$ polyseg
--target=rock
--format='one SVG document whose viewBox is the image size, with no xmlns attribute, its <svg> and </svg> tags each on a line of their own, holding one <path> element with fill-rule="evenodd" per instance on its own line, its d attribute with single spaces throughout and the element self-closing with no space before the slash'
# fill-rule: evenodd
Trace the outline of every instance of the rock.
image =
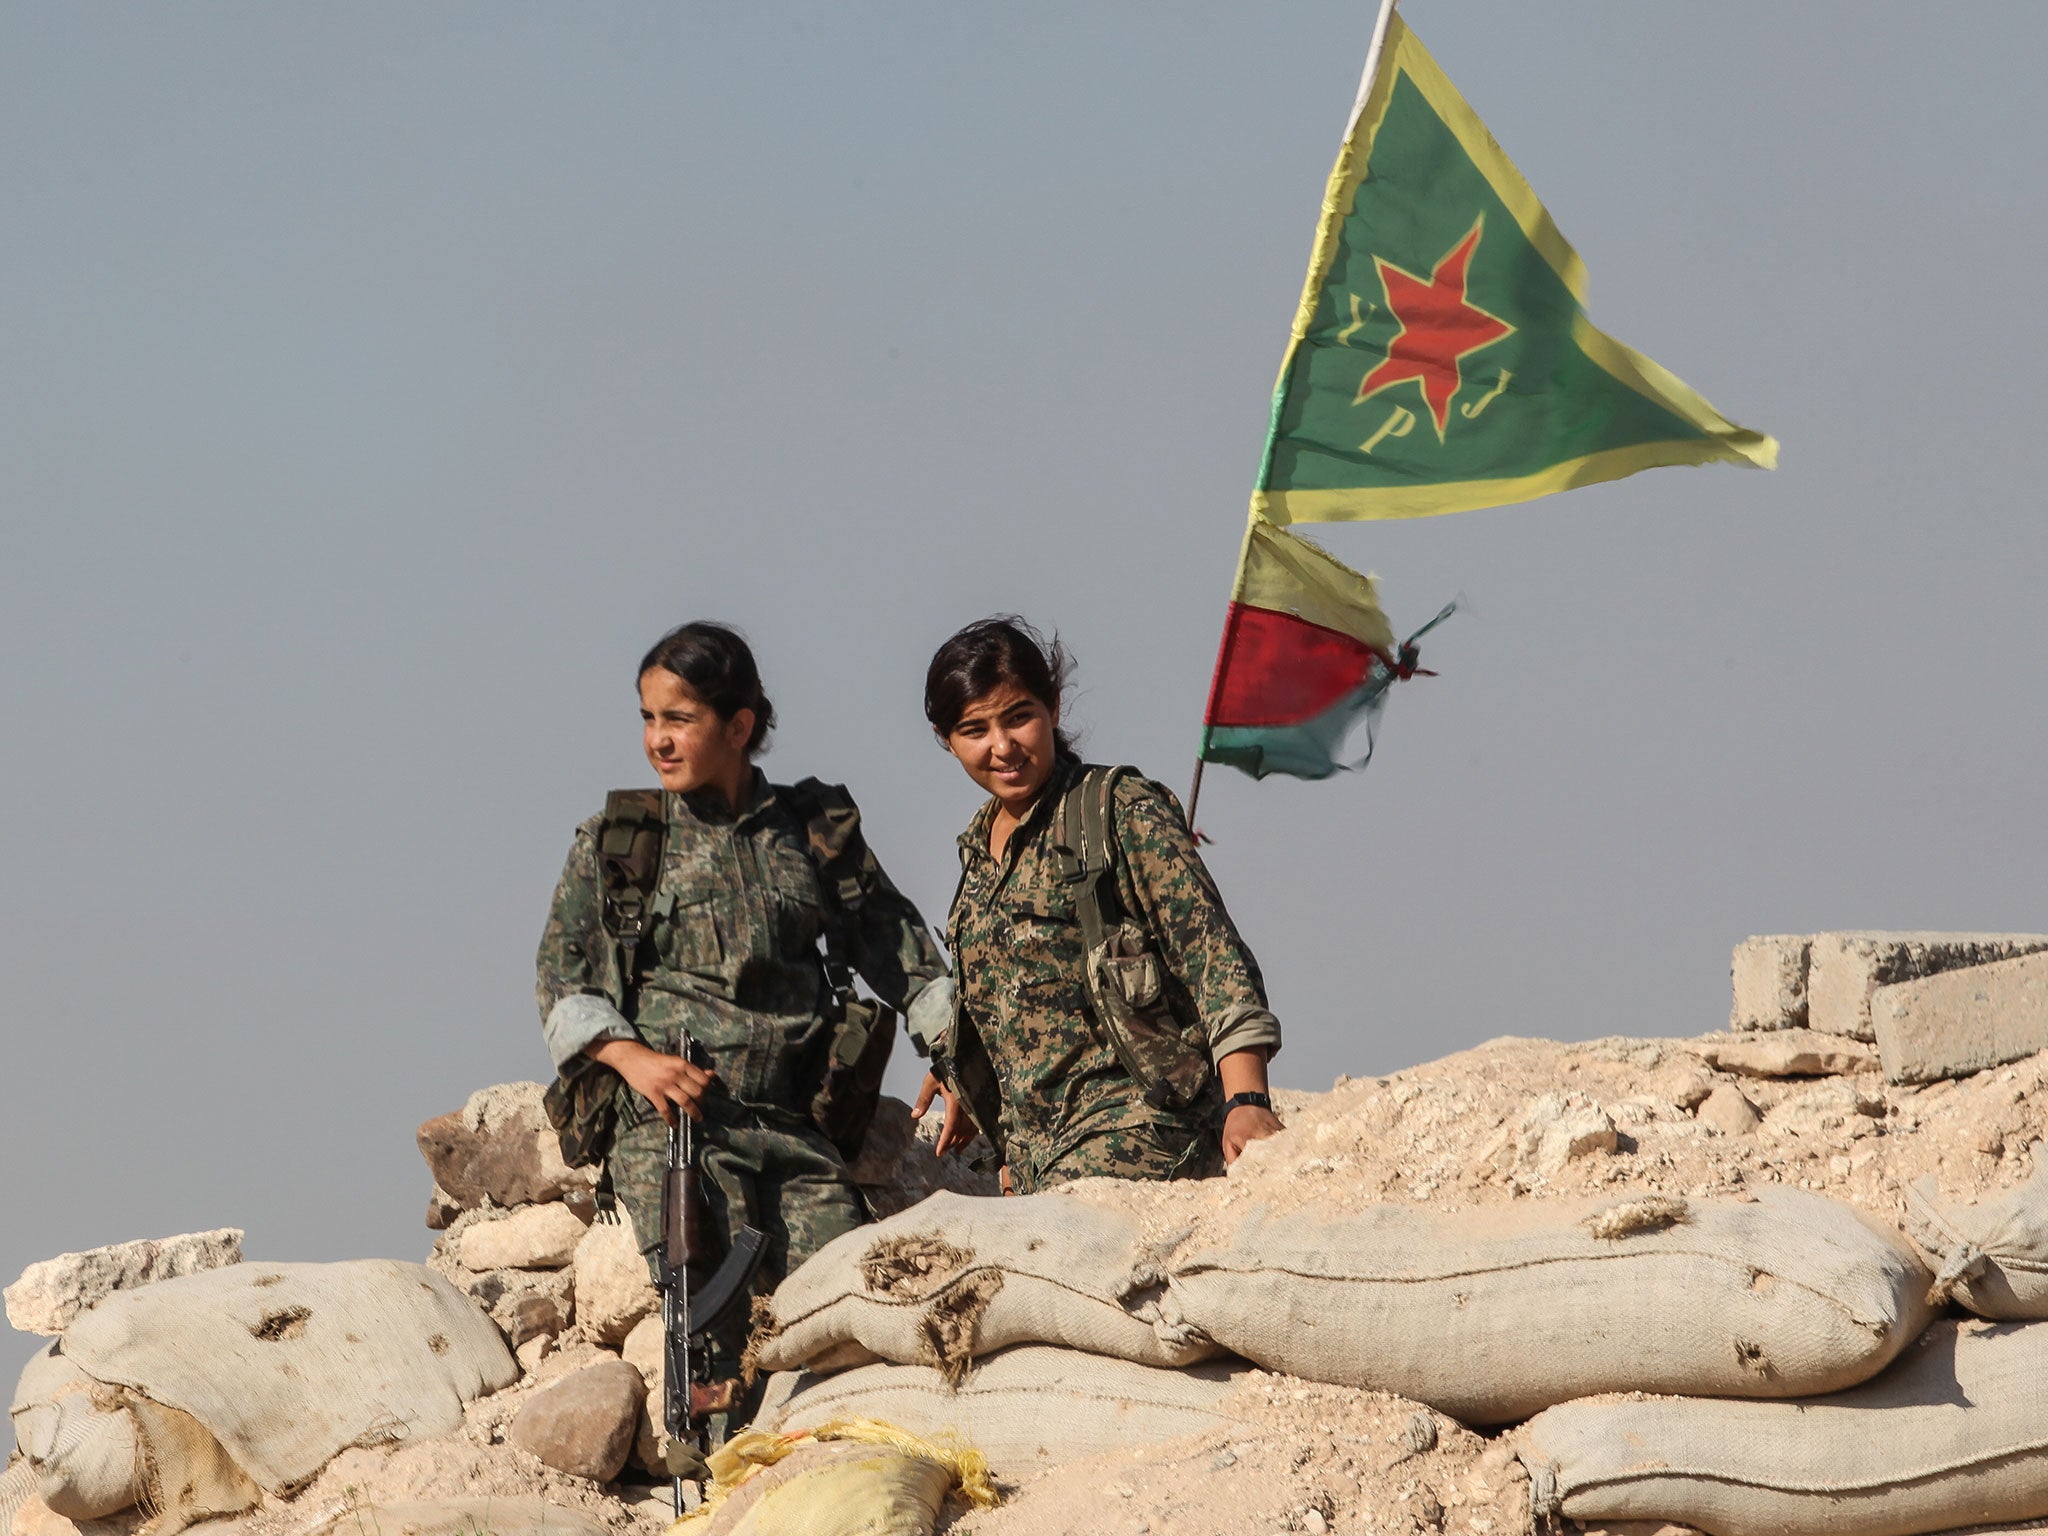
<svg viewBox="0 0 2048 1536">
<path fill-rule="evenodd" d="M 622 1359 L 589 1366 L 535 1394 L 520 1411 L 509 1432 L 509 1441 L 556 1470 L 598 1482 L 609 1482 L 617 1477 L 633 1444 L 646 1389 L 639 1372 Z"/>
<path fill-rule="evenodd" d="M 1000 1195 L 998 1176 L 971 1167 L 977 1156 L 989 1153 L 988 1145 L 978 1138 L 963 1150 L 940 1159 L 932 1150 L 942 1115 L 929 1112 L 922 1121 L 911 1120 L 909 1104 L 892 1096 L 882 1096 L 861 1153 L 849 1170 L 877 1220 L 907 1209 L 938 1190 L 977 1195 Z"/>
<path fill-rule="evenodd" d="M 582 1333 L 599 1343 L 617 1346 L 639 1321 L 658 1309 L 659 1300 L 646 1259 L 641 1255 L 631 1222 L 621 1210 L 618 1221 L 599 1222 L 586 1229 L 576 1249 L 573 1262 L 575 1315 Z"/>
<path fill-rule="evenodd" d="M 661 1316 L 657 1313 L 639 1321 L 621 1345 L 621 1357 L 639 1371 L 646 1387 L 631 1459 L 645 1470 L 659 1474 L 665 1472 L 666 1434 L 664 1424 L 665 1363 L 664 1338 Z"/>
<path fill-rule="evenodd" d="M 1753 1104 L 1732 1084 L 1723 1083 L 1716 1086 L 1701 1103 L 1696 1112 L 1698 1120 L 1712 1126 L 1724 1135 L 1740 1136 L 1753 1134 L 1761 1120 Z"/>
<path fill-rule="evenodd" d="M 425 1221 L 427 1228 L 436 1232 L 446 1230 L 465 1208 L 436 1183 L 429 1197 Z"/>
<path fill-rule="evenodd" d="M 2019 934 L 1843 932 L 1815 934 L 1812 939 L 1807 988 L 1810 1027 L 1867 1041 L 1876 1039 L 1870 999 L 1877 988 L 1967 967 L 1993 963 L 2048 950 L 2048 936 Z"/>
<path fill-rule="evenodd" d="M 1880 987 L 1872 994 L 1871 1009 L 1880 1059 L 1887 1079 L 1897 1083 L 1924 1083 L 1969 1075 L 2048 1049 L 2048 954 L 2036 954 Z"/>
<path fill-rule="evenodd" d="M 1763 1117 L 1763 1129 L 1772 1134 L 1836 1142 L 1869 1134 L 1874 1120 L 1882 1118 L 1886 1109 L 1882 1099 L 1860 1094 L 1851 1082 L 1832 1078 L 1781 1101 Z"/>
<path fill-rule="evenodd" d="M 541 1334 L 529 1338 L 516 1346 L 514 1352 L 523 1377 L 532 1377 L 553 1348 L 555 1341 L 552 1336 Z"/>
<path fill-rule="evenodd" d="M 1574 1159 L 1617 1151 L 1620 1135 L 1607 1111 L 1578 1095 L 1550 1094 L 1538 1099 L 1525 1114 L 1516 1146 L 1521 1161 L 1544 1174 L 1556 1173 Z"/>
<path fill-rule="evenodd" d="M 535 1305 L 544 1305 L 567 1323 L 574 1315 L 573 1289 L 575 1277 L 567 1270 L 525 1270 L 503 1269 L 477 1273 L 457 1265 L 444 1265 L 440 1271 L 488 1313 L 515 1346 L 519 1340 L 522 1318 L 533 1319 Z"/>
<path fill-rule="evenodd" d="M 1806 1027 L 1810 939 L 1803 935 L 1753 936 L 1734 948 L 1731 965 L 1732 1001 L 1730 1027 L 1736 1031 L 1771 1030 Z"/>
<path fill-rule="evenodd" d="M 9 1324 L 21 1332 L 58 1336 L 82 1313 L 115 1292 L 241 1262 L 242 1229 L 224 1228 L 154 1240 L 137 1240 L 59 1256 L 29 1265 L 3 1295 Z"/>
<path fill-rule="evenodd" d="M 1802 1076 L 1850 1075 L 1877 1070 L 1877 1056 L 1869 1048 L 1843 1037 L 1806 1030 L 1787 1029 L 1765 1034 L 1706 1036 L 1693 1044 L 1705 1063 L 1721 1071 L 1757 1078 L 1776 1078 Z"/>
<path fill-rule="evenodd" d="M 504 1269 L 560 1269 L 571 1263 L 586 1229 L 573 1212 L 561 1203 L 522 1207 L 501 1218 L 471 1224 L 459 1235 L 458 1259 L 465 1268 L 477 1271 Z"/>
<path fill-rule="evenodd" d="M 573 1191 L 587 1191 L 595 1186 L 595 1169 L 570 1169 L 562 1160 L 558 1139 L 541 1109 L 543 1086 L 534 1082 L 492 1086 L 474 1093 L 462 1109 L 425 1122 L 417 1131 L 417 1143 L 441 1190 L 466 1210 L 486 1200 L 507 1207 L 558 1201 Z"/>
<path fill-rule="evenodd" d="M 509 1305 L 509 1326 L 505 1326 L 505 1332 L 516 1350 L 538 1337 L 555 1337 L 563 1332 L 569 1322 L 566 1312 L 555 1297 L 542 1293 L 533 1293 L 519 1297 Z"/>
</svg>

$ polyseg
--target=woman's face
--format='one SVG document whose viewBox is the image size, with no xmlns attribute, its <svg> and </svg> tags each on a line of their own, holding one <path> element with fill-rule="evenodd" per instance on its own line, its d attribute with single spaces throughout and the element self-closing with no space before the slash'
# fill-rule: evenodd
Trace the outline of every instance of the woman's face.
<svg viewBox="0 0 2048 1536">
<path fill-rule="evenodd" d="M 745 781 L 749 766 L 745 748 L 754 724 L 754 711 L 742 708 L 724 720 L 674 673 L 659 665 L 643 673 L 639 679 L 644 751 L 665 790 L 682 795 L 708 786 L 732 792 Z"/>
<path fill-rule="evenodd" d="M 1019 817 L 1031 806 L 1051 775 L 1055 764 L 1057 715 L 1040 700 L 1014 683 L 1006 683 L 971 702 L 945 742 L 973 781 Z"/>
</svg>

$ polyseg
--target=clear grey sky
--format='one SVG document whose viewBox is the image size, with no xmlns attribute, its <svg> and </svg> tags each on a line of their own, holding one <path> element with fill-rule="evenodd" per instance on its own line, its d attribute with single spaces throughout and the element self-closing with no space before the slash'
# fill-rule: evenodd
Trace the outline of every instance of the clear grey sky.
<svg viewBox="0 0 2048 1536">
<path fill-rule="evenodd" d="M 1185 785 L 1269 393 L 1372 15 L 1368 0 L 1274 5 L 12 5 L 0 11 L 0 773 L 0 973 L 8 979 L 0 1280 L 53 1251 L 228 1223 L 278 1259 L 421 1254 L 427 1179 L 411 1131 L 483 1083 L 542 1074 L 530 958 L 569 833 L 613 785 L 643 782 L 631 670 L 656 633 L 696 615 L 746 627 L 784 720 L 766 767 L 849 782 L 885 864 L 931 914 L 945 903 L 974 790 L 922 727 L 922 665 L 959 622 L 1018 609 L 1073 644 L 1090 753 Z M 1408 3 L 1406 14 L 1589 262 L 1592 318 L 1785 446 L 1781 471 L 1669 470 L 1501 511 L 1315 531 L 1344 560 L 1379 571 L 1397 628 L 1468 596 L 1426 657 L 1443 675 L 1396 692 L 1370 773 L 1320 785 L 1212 774 L 1201 813 L 1216 870 L 1289 1030 L 1277 1080 L 1314 1088 L 1508 1034 L 1696 1033 L 1725 1020 L 1728 947 L 1746 933 L 1844 926 L 2044 929 L 2043 376 L 2041 6 L 1879 3 Z"/>
</svg>

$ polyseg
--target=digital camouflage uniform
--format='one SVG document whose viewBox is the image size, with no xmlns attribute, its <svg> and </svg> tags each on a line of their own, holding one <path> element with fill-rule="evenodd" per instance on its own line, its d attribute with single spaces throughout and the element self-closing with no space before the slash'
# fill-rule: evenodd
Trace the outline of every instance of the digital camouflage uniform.
<svg viewBox="0 0 2048 1536">
<path fill-rule="evenodd" d="M 986 804 L 959 840 L 963 874 L 947 928 L 960 1000 L 949 1037 L 932 1042 L 935 1065 L 1002 1153 L 1019 1194 L 1087 1175 L 1144 1178 L 1205 1177 L 1221 1171 L 1220 1094 L 1213 1071 L 1199 1100 L 1182 1110 L 1154 1107 L 1099 1028 L 1082 971 L 1084 950 L 1071 886 L 1064 882 L 1049 839 L 1054 809 L 1084 767 L 1065 757 L 997 861 L 987 850 L 996 801 Z M 1280 1026 L 1266 1005 L 1262 979 L 1196 849 L 1177 799 L 1161 784 L 1127 773 L 1115 784 L 1116 900 L 1122 911 L 1148 928 L 1163 964 L 1165 996 L 1174 1016 L 1215 1060 L 1247 1046 L 1278 1050 Z"/>
<path fill-rule="evenodd" d="M 848 959 L 880 1000 L 901 1011 L 946 971 L 917 909 L 896 890 L 863 844 L 858 864 L 859 895 L 849 909 L 822 881 L 787 789 L 754 772 L 747 809 L 736 816 L 716 791 L 662 796 L 666 833 L 633 995 L 623 986 L 615 945 L 603 926 L 596 816 L 579 826 L 556 891 L 537 959 L 537 997 L 551 1054 L 560 1070 L 590 1070 L 582 1047 L 605 1038 L 634 1038 L 674 1055 L 685 1031 L 718 1079 L 695 1139 L 712 1230 L 730 1233 L 752 1224 L 769 1238 L 755 1290 L 762 1295 L 818 1248 L 867 1219 L 843 1159 L 810 1120 L 806 1107 L 821 1075 L 832 997 L 819 950 L 829 918 L 845 917 Z M 619 1128 L 605 1167 L 650 1264 L 660 1240 L 660 1203 L 667 1158 L 667 1127 L 644 1099 L 621 1081 L 615 1091 Z M 710 1340 L 714 1375 L 734 1373 L 746 1323 L 742 1308 L 730 1336 Z"/>
</svg>

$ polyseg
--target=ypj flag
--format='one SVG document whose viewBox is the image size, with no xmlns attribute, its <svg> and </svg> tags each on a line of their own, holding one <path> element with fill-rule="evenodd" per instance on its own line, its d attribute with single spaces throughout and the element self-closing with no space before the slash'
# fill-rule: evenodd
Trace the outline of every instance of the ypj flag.
<svg viewBox="0 0 2048 1536">
<path fill-rule="evenodd" d="M 1369 760 L 1371 730 L 1393 681 L 1415 674 L 1418 638 L 1451 612 L 1449 606 L 1405 644 L 1397 646 L 1371 579 L 1346 567 L 1312 542 L 1291 535 L 1255 515 L 1250 520 L 1207 710 L 1201 758 L 1227 764 L 1261 778 L 1271 773 L 1318 779 Z M 1368 726 L 1368 752 L 1355 764 L 1342 761 L 1344 739 L 1362 718 Z"/>
<path fill-rule="evenodd" d="M 1662 465 L 1726 460 L 1773 468 L 1776 441 L 1730 423 L 1675 376 L 1591 326 L 1583 315 L 1584 267 L 1520 174 L 1414 35 L 1388 7 L 1379 48 L 1330 179 L 1308 276 L 1278 380 L 1253 509 L 1276 524 L 1424 516 L 1512 503 Z"/>
</svg>

